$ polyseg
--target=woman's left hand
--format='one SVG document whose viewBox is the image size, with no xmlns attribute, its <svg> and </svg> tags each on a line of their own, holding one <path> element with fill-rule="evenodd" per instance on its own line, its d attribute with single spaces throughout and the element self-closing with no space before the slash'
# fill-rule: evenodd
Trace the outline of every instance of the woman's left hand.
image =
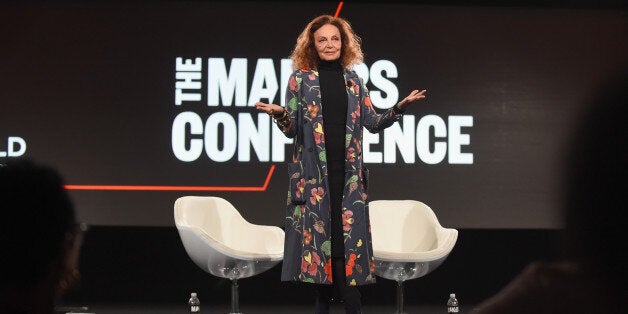
<svg viewBox="0 0 628 314">
<path fill-rule="evenodd" d="M 426 90 L 420 90 L 422 91 L 417 90 L 413 90 L 409 95 L 397 104 L 397 107 L 402 110 L 405 110 L 406 108 L 409 104 L 419 100 L 425 98 Z"/>
</svg>

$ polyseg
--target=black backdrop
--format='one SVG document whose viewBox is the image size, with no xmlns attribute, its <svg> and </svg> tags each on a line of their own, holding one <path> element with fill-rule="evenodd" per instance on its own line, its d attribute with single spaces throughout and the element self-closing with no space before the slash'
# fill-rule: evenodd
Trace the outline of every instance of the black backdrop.
<svg viewBox="0 0 628 314">
<path fill-rule="evenodd" d="M 82 221 L 99 225 L 172 226 L 172 204 L 181 195 L 218 195 L 231 201 L 253 223 L 282 225 L 287 182 L 285 162 L 260 160 L 251 147 L 251 162 L 238 161 L 238 152 L 225 162 L 214 161 L 204 152 L 192 162 L 179 161 L 171 149 L 173 121 L 182 112 L 194 112 L 204 122 L 214 113 L 223 112 L 237 121 L 240 114 L 251 117 L 257 125 L 262 125 L 252 107 L 208 106 L 208 58 L 223 58 L 228 71 L 234 57 L 247 59 L 245 97 L 249 98 L 259 59 L 272 59 L 277 82 L 281 83 L 281 60 L 287 58 L 301 29 L 315 15 L 335 12 L 336 3 L 288 2 L 251 3 L 175 2 L 140 3 L 103 3 L 13 4 L 0 10 L 0 36 L 4 39 L 0 53 L 0 163 L 15 158 L 10 152 L 59 167 L 69 185 L 182 186 L 262 186 L 272 165 L 277 166 L 264 191 L 123 191 L 71 190 Z M 462 228 L 560 228 L 560 167 L 565 143 L 587 97 L 596 87 L 626 62 L 628 47 L 626 19 L 620 12 L 603 10 L 422 6 L 407 4 L 345 3 L 341 15 L 349 20 L 362 39 L 367 68 L 381 60 L 388 60 L 397 67 L 397 77 L 381 72 L 402 97 L 415 87 L 428 89 L 427 101 L 407 111 L 414 119 L 413 133 L 420 118 L 430 114 L 448 124 L 451 116 L 471 117 L 474 125 L 461 128 L 461 133 L 468 135 L 470 144 L 461 146 L 461 153 L 473 154 L 473 163 L 459 164 L 448 162 L 448 156 L 435 164 L 426 164 L 414 150 L 415 163 L 406 162 L 398 151 L 395 163 L 372 163 L 371 199 L 418 199 L 432 206 L 444 226 Z M 175 105 L 176 63 L 176 58 L 202 59 L 200 101 Z M 185 140 L 218 137 L 218 149 L 223 149 L 233 134 L 220 128 L 210 135 L 192 135 Z M 370 145 L 371 152 L 383 152 L 383 134 L 378 144 Z M 429 149 L 446 139 L 436 137 L 431 131 Z M 384 88 L 369 82 L 372 93 Z M 280 86 L 275 102 L 279 102 L 285 86 Z M 285 145 L 286 156 L 291 146 Z"/>
</svg>

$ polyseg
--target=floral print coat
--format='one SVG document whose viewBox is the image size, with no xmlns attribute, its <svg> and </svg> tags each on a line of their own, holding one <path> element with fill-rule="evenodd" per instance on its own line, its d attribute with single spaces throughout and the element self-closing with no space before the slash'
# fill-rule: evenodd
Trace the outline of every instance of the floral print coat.
<svg viewBox="0 0 628 314">
<path fill-rule="evenodd" d="M 295 281 L 322 284 L 329 284 L 333 283 L 331 257 L 330 200 L 327 194 L 328 188 L 323 112 L 324 106 L 321 102 L 319 78 L 317 70 L 297 70 L 290 76 L 286 96 L 286 109 L 290 117 L 290 123 L 282 130 L 289 138 L 295 138 L 293 158 L 288 167 L 290 185 L 287 200 L 285 227 L 285 240 L 282 281 Z M 345 253 L 346 281 L 347 285 L 363 285 L 375 282 L 374 265 L 367 198 L 368 188 L 368 171 L 362 164 L 362 143 L 363 127 L 372 132 L 378 132 L 398 121 L 401 115 L 394 112 L 392 108 L 380 115 L 376 113 L 371 103 L 368 91 L 363 82 L 354 71 L 345 71 L 344 76 L 348 98 L 348 110 L 346 123 L 345 160 L 345 174 L 342 207 L 342 217 Z"/>
</svg>

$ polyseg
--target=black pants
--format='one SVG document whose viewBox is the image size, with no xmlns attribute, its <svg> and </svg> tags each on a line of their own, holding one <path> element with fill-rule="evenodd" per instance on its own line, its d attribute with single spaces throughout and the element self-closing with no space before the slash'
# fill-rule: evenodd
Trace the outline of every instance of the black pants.
<svg viewBox="0 0 628 314">
<path fill-rule="evenodd" d="M 331 233 L 332 271 L 333 285 L 317 285 L 316 292 L 316 314 L 328 314 L 330 310 L 330 305 L 333 299 L 337 299 L 344 303 L 346 313 L 361 313 L 361 295 L 357 287 L 353 286 L 347 286 L 346 281 L 344 253 L 344 241 L 342 221 L 342 192 L 344 188 L 344 150 L 342 154 L 337 160 L 329 157 L 328 164 L 329 195 L 331 203 Z"/>
<path fill-rule="evenodd" d="M 344 303 L 346 313 L 357 314 L 361 313 L 361 295 L 357 287 L 353 286 L 347 286 L 345 278 L 345 263 L 344 258 L 341 257 L 337 258 L 332 256 L 332 271 L 333 285 L 316 285 L 316 314 L 328 314 L 330 311 L 330 305 L 335 295 L 336 297 Z"/>
</svg>

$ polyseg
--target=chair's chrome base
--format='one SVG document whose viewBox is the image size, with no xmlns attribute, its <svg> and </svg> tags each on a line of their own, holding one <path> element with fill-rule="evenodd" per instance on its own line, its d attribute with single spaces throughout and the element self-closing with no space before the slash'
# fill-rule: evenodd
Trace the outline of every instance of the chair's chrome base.
<svg viewBox="0 0 628 314">
<path fill-rule="evenodd" d="M 231 280 L 232 285 L 231 286 L 231 312 L 228 314 L 242 314 L 239 309 L 239 291 L 238 289 L 239 287 L 237 278 Z"/>
<path fill-rule="evenodd" d="M 375 269 L 376 275 L 386 279 L 397 281 L 404 281 L 418 278 L 424 276 L 438 266 L 441 263 L 429 262 L 405 262 L 383 261 L 375 259 Z"/>
<path fill-rule="evenodd" d="M 404 294 L 403 281 L 397 281 L 397 301 L 396 310 L 393 314 L 407 314 L 404 310 Z"/>
<path fill-rule="evenodd" d="M 259 260 L 241 260 L 229 258 L 225 256 L 217 256 L 212 258 L 211 264 L 208 262 L 206 267 L 201 267 L 211 274 L 218 277 L 230 279 L 230 280 L 250 277 L 266 271 L 270 269 L 281 261 Z"/>
<path fill-rule="evenodd" d="M 403 281 L 410 280 L 424 276 L 440 265 L 444 259 L 428 262 L 402 262 L 375 260 L 375 274 L 386 279 L 397 281 L 396 310 L 393 314 L 406 314 L 404 311 L 404 296 Z"/>
</svg>

